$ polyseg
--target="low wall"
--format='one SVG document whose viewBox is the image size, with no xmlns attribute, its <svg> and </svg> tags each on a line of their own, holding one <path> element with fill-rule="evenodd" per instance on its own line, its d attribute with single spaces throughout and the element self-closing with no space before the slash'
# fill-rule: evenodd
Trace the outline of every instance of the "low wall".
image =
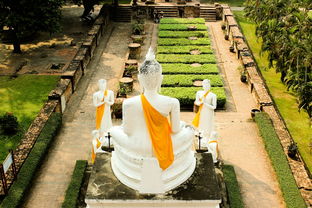
<svg viewBox="0 0 312 208">
<path fill-rule="evenodd" d="M 226 25 L 226 34 L 229 34 L 229 40 L 233 41 L 235 51 L 238 59 L 240 59 L 242 63 L 247 74 L 248 82 L 251 92 L 254 96 L 257 102 L 260 109 L 265 112 L 269 115 L 273 123 L 276 132 L 283 148 L 289 164 L 295 179 L 298 187 L 303 197 L 308 204 L 312 204 L 312 182 L 308 171 L 305 167 L 304 162 L 299 152 L 299 160 L 294 160 L 288 157 L 287 153 L 289 145 L 294 142 L 286 126 L 286 125 L 275 104 L 258 67 L 250 49 L 247 42 L 245 40 L 244 36 L 239 37 L 242 33 L 240 28 L 237 23 L 232 12 L 228 6 L 223 6 L 223 15 L 222 13 L 223 20 Z"/>
</svg>

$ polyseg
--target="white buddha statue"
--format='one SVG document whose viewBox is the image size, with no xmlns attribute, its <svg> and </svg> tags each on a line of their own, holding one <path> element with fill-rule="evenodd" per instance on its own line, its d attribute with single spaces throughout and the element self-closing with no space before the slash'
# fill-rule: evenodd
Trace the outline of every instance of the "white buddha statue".
<svg viewBox="0 0 312 208">
<path fill-rule="evenodd" d="M 214 129 L 214 110 L 216 109 L 217 105 L 217 97 L 212 91 L 211 93 L 211 89 L 210 80 L 206 79 L 202 81 L 203 87 L 204 90 L 201 90 L 196 93 L 196 99 L 194 103 L 199 106 L 199 109 L 192 123 L 194 126 L 198 128 L 198 130 L 203 132 L 205 138 L 209 138 L 211 134 L 211 133 Z"/>
<path fill-rule="evenodd" d="M 114 104 L 114 95 L 113 91 L 106 89 L 106 80 L 101 78 L 98 82 L 99 90 L 93 94 L 93 103 L 96 108 L 96 129 L 100 131 L 100 135 L 103 136 L 112 126 L 112 122 L 111 115 L 110 106 Z"/>
<path fill-rule="evenodd" d="M 216 131 L 212 131 L 210 138 L 209 138 L 207 146 L 208 152 L 212 154 L 213 162 L 216 163 L 218 162 L 219 153 L 218 146 L 218 135 Z"/>
<path fill-rule="evenodd" d="M 99 130 L 93 130 L 92 133 L 93 138 L 92 141 L 92 156 L 91 154 L 92 165 L 94 162 L 96 157 L 96 153 L 101 152 L 103 152 L 101 148 L 102 144 L 102 137 L 101 139 Z"/>
<path fill-rule="evenodd" d="M 195 168 L 196 162 L 192 148 L 194 132 L 192 128 L 180 121 L 180 105 L 177 99 L 158 94 L 161 84 L 163 78 L 161 65 L 155 60 L 155 56 L 150 48 L 143 65 L 140 67 L 138 78 L 142 88 L 143 88 L 144 94 L 127 99 L 123 103 L 123 121 L 122 126 L 116 126 L 111 129 L 111 133 L 115 149 L 112 155 L 112 168 L 115 175 L 122 183 L 142 193 L 163 193 L 176 187 L 188 179 L 192 174 Z"/>
</svg>

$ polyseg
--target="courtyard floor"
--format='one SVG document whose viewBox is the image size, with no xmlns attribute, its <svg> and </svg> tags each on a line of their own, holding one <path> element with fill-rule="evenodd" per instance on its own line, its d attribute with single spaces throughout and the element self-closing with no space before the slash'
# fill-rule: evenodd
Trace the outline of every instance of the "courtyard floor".
<svg viewBox="0 0 312 208">
<path fill-rule="evenodd" d="M 38 174 L 30 193 L 23 207 L 57 208 L 61 206 L 66 189 L 70 181 L 72 172 L 76 161 L 82 159 L 91 161 L 91 132 L 94 128 L 95 118 L 95 109 L 92 104 L 92 95 L 97 89 L 97 80 L 103 78 L 108 80 L 108 88 L 116 92 L 128 49 L 128 43 L 131 30 L 131 24 L 114 23 L 110 29 L 103 38 L 101 45 L 97 48 L 95 57 L 89 65 L 87 72 L 80 82 L 79 87 L 72 97 L 64 114 L 63 121 L 63 126 Z M 229 42 L 224 40 L 220 22 L 215 23 L 207 23 L 214 45 L 225 83 L 229 101 L 226 110 L 216 112 L 216 124 L 220 137 L 220 149 L 222 158 L 225 163 L 234 165 L 243 198 L 246 207 L 261 207 L 265 208 L 276 207 L 284 207 L 280 191 L 272 168 L 256 125 L 250 118 L 250 109 L 256 106 L 253 98 L 249 91 L 248 86 L 240 82 L 237 68 L 240 64 L 235 55 L 229 52 Z M 147 27 L 148 36 L 142 51 L 142 57 L 149 46 L 155 47 L 157 34 L 156 25 L 150 23 Z M 192 121 L 194 114 L 190 112 L 181 112 L 181 119 L 188 123 Z M 121 120 L 114 120 L 114 124 L 119 124 Z"/>
</svg>

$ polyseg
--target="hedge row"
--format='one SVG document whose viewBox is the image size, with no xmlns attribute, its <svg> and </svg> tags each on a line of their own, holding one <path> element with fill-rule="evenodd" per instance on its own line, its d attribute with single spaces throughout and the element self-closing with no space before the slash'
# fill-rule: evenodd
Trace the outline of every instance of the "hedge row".
<svg viewBox="0 0 312 208">
<path fill-rule="evenodd" d="M 66 191 L 65 199 L 62 205 L 62 208 L 72 208 L 77 207 L 77 203 L 80 191 L 83 181 L 85 172 L 87 165 L 87 161 L 85 160 L 77 160 L 76 163 L 71 179 L 71 181 Z"/>
<path fill-rule="evenodd" d="M 243 208 L 244 206 L 241 195 L 240 190 L 236 176 L 235 170 L 234 170 L 233 166 L 229 165 L 224 165 L 222 169 L 223 174 L 225 183 L 226 185 L 228 195 L 230 206 L 232 208 Z"/>
<path fill-rule="evenodd" d="M 192 109 L 196 96 L 196 92 L 202 88 L 196 87 L 163 87 L 165 88 L 161 88 L 161 94 L 168 96 L 177 98 L 180 102 L 181 107 L 186 108 Z M 213 87 L 212 86 L 211 91 L 217 95 L 217 108 L 222 109 L 223 109 L 226 102 L 226 95 L 223 87 Z"/>
<path fill-rule="evenodd" d="M 0 206 L 2 208 L 14 208 L 19 207 L 22 203 L 24 198 L 29 191 L 31 187 L 31 183 L 35 176 L 38 169 L 39 169 L 42 162 L 43 161 L 48 150 L 61 125 L 61 114 L 57 113 L 53 113 L 43 129 L 34 146 L 19 172 L 16 180 L 11 187 L 8 194 L 2 202 Z"/>
<path fill-rule="evenodd" d="M 178 31 L 186 31 L 190 30 L 188 28 L 192 26 L 195 26 L 197 31 L 205 31 L 207 30 L 207 26 L 206 28 L 205 24 L 160 24 L 159 26 L 159 30 L 161 31 L 165 30 Z"/>
<path fill-rule="evenodd" d="M 201 18 L 192 18 L 194 19 L 186 18 L 162 18 L 160 21 L 161 24 L 205 24 L 205 19 Z"/>
<path fill-rule="evenodd" d="M 202 74 L 194 75 L 185 75 L 178 74 L 174 75 L 165 75 L 162 83 L 162 87 L 189 87 L 194 86 L 193 83 L 196 80 L 200 80 L 209 79 L 212 87 L 221 87 L 223 86 L 223 82 L 220 76 L 218 75 L 200 75 Z"/>
<path fill-rule="evenodd" d="M 159 38 L 158 41 L 158 45 L 161 46 L 167 45 L 170 46 L 179 45 L 177 46 L 190 45 L 210 45 L 210 39 L 208 38 L 199 38 L 196 40 L 192 40 L 185 38 Z"/>
<path fill-rule="evenodd" d="M 256 113 L 255 120 L 259 128 L 260 133 L 263 139 L 267 152 L 272 163 L 274 169 L 276 173 L 277 177 L 284 199 L 286 203 L 287 207 L 292 208 L 296 207 L 297 208 L 302 208 L 306 207 L 305 203 L 296 184 L 296 182 L 293 176 L 286 157 L 277 135 L 276 134 L 274 127 L 269 117 L 266 113 Z"/>
<path fill-rule="evenodd" d="M 213 51 L 210 46 L 210 45 L 206 46 L 159 46 L 157 49 L 157 53 L 160 54 L 191 54 L 189 53 L 193 50 L 199 50 L 201 54 L 212 54 L 213 52 Z"/>
<path fill-rule="evenodd" d="M 214 54 L 193 55 L 169 54 L 158 54 L 157 56 L 157 60 L 161 63 L 198 63 L 202 64 L 209 63 L 216 63 L 216 58 Z"/>
<path fill-rule="evenodd" d="M 217 64 L 205 64 L 198 66 L 193 66 L 190 64 L 162 64 L 162 70 L 163 74 L 218 74 L 219 72 Z"/>
<path fill-rule="evenodd" d="M 196 37 L 200 38 L 204 37 L 208 37 L 207 31 L 159 31 L 158 35 L 160 39 L 161 38 L 181 38 Z"/>
</svg>

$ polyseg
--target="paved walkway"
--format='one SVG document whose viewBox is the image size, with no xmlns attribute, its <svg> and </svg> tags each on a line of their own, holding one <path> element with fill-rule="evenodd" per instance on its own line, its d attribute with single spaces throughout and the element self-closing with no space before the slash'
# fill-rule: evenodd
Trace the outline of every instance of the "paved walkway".
<svg viewBox="0 0 312 208">
<path fill-rule="evenodd" d="M 96 56 L 89 66 L 89 70 L 83 78 L 76 92 L 70 101 L 69 106 L 64 115 L 63 127 L 53 146 L 52 146 L 48 156 L 40 171 L 24 207 L 31 208 L 56 208 L 60 207 L 63 200 L 65 191 L 69 183 L 73 169 L 76 160 L 83 159 L 90 159 L 91 145 L 91 138 L 90 134 L 94 127 L 95 110 L 92 104 L 92 95 L 97 89 L 97 80 L 101 78 L 107 79 L 109 88 L 116 91 L 118 79 L 121 75 L 121 72 L 127 51 L 127 44 L 131 28 L 131 24 L 115 24 L 115 27 L 109 40 L 106 46 L 103 41 L 96 52 Z M 264 208 L 269 207 L 283 207 L 283 203 L 281 197 L 272 168 L 269 161 L 255 123 L 251 121 L 249 112 L 251 108 L 255 106 L 253 99 L 246 85 L 239 82 L 239 73 L 236 68 L 240 65 L 235 56 L 228 51 L 229 43 L 224 41 L 221 29 L 221 23 L 209 23 L 210 30 L 213 38 L 217 43 L 215 45 L 220 56 L 219 61 L 226 75 L 227 90 L 230 93 L 228 111 L 216 112 L 216 125 L 221 136 L 220 147 L 222 156 L 225 162 L 234 165 L 240 186 L 243 193 L 244 202 L 248 208 L 256 207 L 260 207 Z M 181 112 L 181 119 L 191 123 L 194 114 L 190 112 Z M 114 121 L 115 124 L 121 121 Z M 152 46 L 155 42 L 153 39 Z M 147 50 L 146 46 L 143 50 Z"/>
</svg>

